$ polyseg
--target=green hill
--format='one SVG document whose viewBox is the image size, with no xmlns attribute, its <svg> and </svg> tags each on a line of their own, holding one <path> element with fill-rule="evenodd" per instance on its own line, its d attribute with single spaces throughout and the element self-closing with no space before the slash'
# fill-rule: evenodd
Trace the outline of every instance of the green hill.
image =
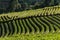
<svg viewBox="0 0 60 40">
<path fill-rule="evenodd" d="M 17 34 L 24 34 L 37 33 L 41 33 L 39 32 L 43 33 L 47 32 L 47 33 L 51 32 L 55 33 L 53 32 L 60 32 L 60 26 L 59 28 L 60 24 L 59 26 L 60 23 L 59 22 L 60 18 L 59 20 L 60 16 L 60 6 L 54 6 L 52 7 L 47 7 L 40 9 L 32 10 L 20 12 L 14 12 L 7 14 L 1 14 L 0 17 L 0 21 L 1 31 L 0 32 L 2 37 L 5 36 L 7 36 Z"/>
<path fill-rule="evenodd" d="M 60 31 L 60 5 L 56 5 L 58 6 L 54 6 L 42 8 L 34 10 L 29 10 L 21 12 L 13 12 L 6 14 L 0 14 L 0 40 L 60 40 L 59 36 L 60 38 L 60 33 L 59 35 Z"/>
</svg>

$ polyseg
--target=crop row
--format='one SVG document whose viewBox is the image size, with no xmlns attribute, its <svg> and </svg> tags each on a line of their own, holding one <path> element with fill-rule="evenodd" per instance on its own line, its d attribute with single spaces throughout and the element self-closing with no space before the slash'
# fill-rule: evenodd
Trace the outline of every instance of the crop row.
<svg viewBox="0 0 60 40">
<path fill-rule="evenodd" d="M 12 20 L 10 20 L 8 16 L 6 19 L 6 15 L 3 19 L 3 17 L 1 17 L 2 19 L 0 20 L 4 20 L 4 21 L 1 21 L 0 22 L 0 36 L 3 37 L 17 34 L 26 34 L 33 33 L 31 34 L 38 33 L 47 33 L 52 32 L 52 33 L 56 32 L 60 32 L 60 15 L 54 15 L 50 16 L 45 16 L 39 17 L 41 16 L 35 16 L 24 18 L 19 18 Z M 5 20 L 9 20 L 7 21 L 5 21 Z"/>
<path fill-rule="evenodd" d="M 44 16 L 49 15 L 60 14 L 60 5 L 56 6 L 54 6 L 42 8 L 34 10 L 25 11 L 21 12 L 14 12 L 6 14 L 4 14 L 0 15 L 0 17 L 3 16 L 7 16 L 8 15 L 12 20 L 14 17 L 15 16 L 19 16 L 17 17 L 22 18 L 34 16 L 42 16 L 46 15 Z"/>
</svg>

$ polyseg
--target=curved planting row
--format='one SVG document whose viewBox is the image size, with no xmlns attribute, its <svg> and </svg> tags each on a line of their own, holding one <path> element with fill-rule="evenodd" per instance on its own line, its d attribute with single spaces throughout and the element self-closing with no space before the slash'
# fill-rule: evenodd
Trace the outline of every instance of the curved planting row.
<svg viewBox="0 0 60 40">
<path fill-rule="evenodd" d="M 57 5 L 57 6 L 45 7 L 45 8 L 36 9 L 36 10 L 23 11 L 23 12 L 12 12 L 12 13 L 8 13 L 8 14 L 2 14 L 2 15 L 0 15 L 1 18 L 4 19 L 5 21 L 12 20 L 12 19 L 16 19 L 16 18 L 25 18 L 25 17 L 37 16 L 38 15 L 38 16 L 45 16 L 48 15 L 49 16 L 49 15 L 56 15 L 56 14 L 60 14 L 60 5 Z M 3 21 L 3 20 L 0 20 L 0 21 Z M 18 13 L 18 14 L 17 13 Z M 5 18 L 5 19 L 4 19 Z M 7 19 L 6 18 L 7 18 Z M 6 20 L 5 19 L 6 19 Z"/>
<path fill-rule="evenodd" d="M 53 33 L 56 32 L 60 32 L 60 7 L 59 6 L 55 6 L 53 7 L 49 7 L 41 9 L 34 10 L 30 11 L 32 10 L 26 12 L 25 10 L 25 12 L 21 12 L 21 15 L 20 13 L 16 14 L 10 14 L 4 15 L 0 15 L 0 37 L 11 36 L 11 35 L 22 34 L 28 34 L 33 33 L 31 34 L 38 33 L 51 33 L 49 32 Z M 36 11 L 36 12 L 35 13 L 35 11 Z"/>
<path fill-rule="evenodd" d="M 35 16 L 23 18 L 19 18 L 15 19 L 11 20 L 13 19 L 9 20 L 11 19 L 7 16 L 0 17 L 0 37 L 11 36 L 11 35 L 20 34 L 26 34 L 33 33 L 31 34 L 38 33 L 47 33 L 52 32 L 52 33 L 56 32 L 60 32 L 60 15 L 51 15 L 49 16 Z M 2 20 L 3 20 L 3 21 L 2 22 Z M 9 21 L 6 21 L 7 20 Z"/>
</svg>

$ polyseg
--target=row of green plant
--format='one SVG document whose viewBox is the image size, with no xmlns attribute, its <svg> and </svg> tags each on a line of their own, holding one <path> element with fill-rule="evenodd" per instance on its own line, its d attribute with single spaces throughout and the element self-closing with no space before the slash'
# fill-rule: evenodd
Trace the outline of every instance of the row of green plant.
<svg viewBox="0 0 60 40">
<path fill-rule="evenodd" d="M 42 16 L 46 15 L 44 16 L 49 15 L 60 14 L 60 5 L 56 5 L 58 6 L 47 7 L 39 9 L 34 10 L 30 10 L 21 12 L 13 12 L 6 14 L 4 14 L 0 15 L 0 17 L 3 16 L 7 16 L 12 19 L 17 18 L 23 18 L 28 17 L 35 16 L 39 15 L 37 16 Z"/>
<path fill-rule="evenodd" d="M 12 20 L 6 21 L 1 22 L 0 20 L 0 36 L 2 37 L 15 35 L 19 34 L 20 35 L 25 34 L 29 34 L 42 33 L 40 34 L 45 33 L 51 33 L 60 32 L 60 15 L 54 15 L 50 16 L 41 16 L 43 17 L 38 16 L 25 18 L 20 18 Z M 2 20 L 6 20 L 4 17 Z"/>
<path fill-rule="evenodd" d="M 54 7 L 46 7 L 41 9 L 31 10 L 30 11 L 17 12 L 15 13 L 15 12 L 12 12 L 11 14 L 2 14 L 0 15 L 0 35 L 1 37 L 5 37 L 6 36 L 16 35 L 16 34 L 34 34 L 34 33 L 50 33 L 51 32 L 51 33 L 54 33 L 54 32 L 60 32 L 60 25 L 59 24 L 60 24 L 59 20 L 60 21 L 60 7 L 59 6 L 54 6 Z M 18 13 L 18 14 L 17 14 Z"/>
</svg>

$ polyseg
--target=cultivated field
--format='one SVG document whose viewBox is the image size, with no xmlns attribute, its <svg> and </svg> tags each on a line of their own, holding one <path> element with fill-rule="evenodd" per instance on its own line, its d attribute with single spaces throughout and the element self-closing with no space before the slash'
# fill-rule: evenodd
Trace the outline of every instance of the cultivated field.
<svg viewBox="0 0 60 40">
<path fill-rule="evenodd" d="M 52 40 L 60 40 L 58 39 L 60 36 L 59 36 L 60 35 L 59 33 L 60 33 L 60 6 L 53 6 L 53 7 L 45 7 L 46 8 L 36 9 L 36 10 L 23 11 L 23 12 L 13 12 L 8 14 L 2 14 L 0 15 L 0 37 L 1 37 L 1 39 L 6 39 L 7 40 L 9 39 L 11 40 L 11 39 L 13 40 L 14 38 L 15 40 L 19 40 L 20 39 L 20 40 L 25 40 L 26 39 L 26 40 L 29 40 L 30 39 L 30 40 L 48 40 L 48 39 L 52 39 Z M 30 39 L 30 37 L 32 38 Z M 53 36 L 54 38 L 52 38 Z M 46 36 L 46 39 L 45 39 Z M 23 36 L 22 35 L 23 35 Z M 56 36 L 55 36 L 56 35 Z M 22 37 L 21 36 L 22 36 Z M 4 37 L 4 38 L 3 38 Z M 51 38 L 50 37 L 51 37 Z M 17 38 L 17 39 L 16 38 Z M 21 39 L 22 38 L 22 39 Z M 36 39 L 37 38 L 37 39 Z"/>
</svg>

